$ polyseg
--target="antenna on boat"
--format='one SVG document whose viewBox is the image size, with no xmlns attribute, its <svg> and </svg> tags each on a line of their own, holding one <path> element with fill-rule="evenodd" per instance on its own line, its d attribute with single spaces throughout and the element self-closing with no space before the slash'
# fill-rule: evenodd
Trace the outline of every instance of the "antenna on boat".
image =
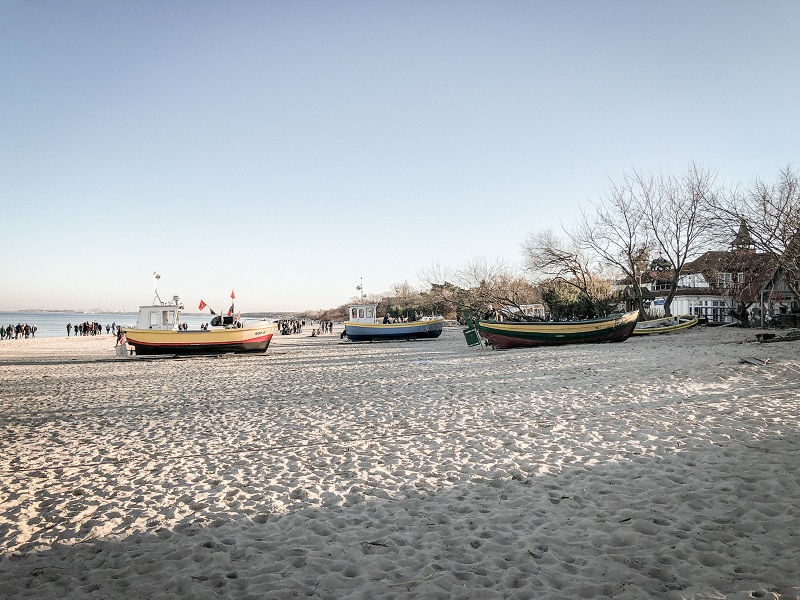
<svg viewBox="0 0 800 600">
<path fill-rule="evenodd" d="M 158 278 L 159 280 L 161 276 L 155 271 L 153 273 L 153 278 L 154 290 L 155 296 L 153 304 L 156 304 L 155 300 L 157 299 L 159 304 L 162 304 L 160 297 L 158 294 L 157 289 L 157 284 Z"/>
<path fill-rule="evenodd" d="M 361 277 L 360 280 L 360 285 L 355 288 L 360 292 L 360 295 L 362 302 L 365 297 L 365 294 L 363 290 L 363 277 Z"/>
</svg>

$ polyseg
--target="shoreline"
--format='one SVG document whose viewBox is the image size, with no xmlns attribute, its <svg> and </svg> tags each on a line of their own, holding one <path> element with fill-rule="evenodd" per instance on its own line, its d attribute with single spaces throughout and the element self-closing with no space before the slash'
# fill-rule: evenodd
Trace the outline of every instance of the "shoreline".
<svg viewBox="0 0 800 600">
<path fill-rule="evenodd" d="M 800 371 L 796 343 L 755 344 L 756 329 L 700 328 L 674 334 L 631 338 L 624 343 L 499 351 L 467 347 L 460 329 L 447 327 L 439 340 L 369 344 L 341 343 L 338 326 L 330 336 L 275 336 L 266 354 L 151 360 L 115 358 L 113 337 L 27 339 L 18 348 L 0 344 L 0 424 L 4 433 L 0 458 L 0 592 L 10 597 L 239 597 L 282 598 L 295 594 L 342 598 L 507 598 L 572 597 L 748 598 L 771 592 L 793 597 L 800 593 L 800 520 L 800 437 L 798 430 Z M 748 358 L 769 359 L 768 366 L 740 363 Z"/>
</svg>

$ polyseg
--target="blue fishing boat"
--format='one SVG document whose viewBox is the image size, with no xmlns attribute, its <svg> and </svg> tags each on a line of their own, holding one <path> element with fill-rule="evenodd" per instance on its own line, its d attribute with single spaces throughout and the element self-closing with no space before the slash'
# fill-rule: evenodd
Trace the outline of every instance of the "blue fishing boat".
<svg viewBox="0 0 800 600">
<path fill-rule="evenodd" d="M 350 341 L 375 341 L 386 340 L 431 339 L 439 337 L 442 332 L 444 318 L 440 316 L 434 317 L 425 317 L 419 320 L 410 322 L 391 322 L 387 315 L 382 322 L 378 319 L 375 304 L 351 306 L 349 310 L 349 320 L 344 323 L 345 329 L 345 334 Z"/>
</svg>

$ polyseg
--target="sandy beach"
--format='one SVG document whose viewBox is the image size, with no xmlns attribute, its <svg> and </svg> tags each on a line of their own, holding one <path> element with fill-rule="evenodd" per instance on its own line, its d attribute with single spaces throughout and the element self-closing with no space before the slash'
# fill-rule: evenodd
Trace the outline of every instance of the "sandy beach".
<svg viewBox="0 0 800 600">
<path fill-rule="evenodd" d="M 237 598 L 637 598 L 702 599 L 800 598 L 800 342 L 757 345 L 754 329 L 698 328 L 677 334 L 636 338 L 617 344 L 499 351 L 466 347 L 460 328 L 449 328 L 434 341 L 353 344 L 340 341 L 338 327 L 331 336 L 277 336 L 264 355 L 144 359 L 115 357 L 113 336 L 19 340 L 0 343 L 0 598 Z"/>
</svg>

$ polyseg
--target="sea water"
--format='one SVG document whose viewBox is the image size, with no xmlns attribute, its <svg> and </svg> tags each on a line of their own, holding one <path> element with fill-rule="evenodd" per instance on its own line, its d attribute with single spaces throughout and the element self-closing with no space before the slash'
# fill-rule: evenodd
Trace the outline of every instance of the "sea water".
<svg viewBox="0 0 800 600">
<path fill-rule="evenodd" d="M 102 326 L 103 335 L 106 335 L 106 325 L 120 325 L 130 327 L 135 326 L 138 313 L 106 313 L 62 312 L 6 312 L 0 311 L 0 323 L 4 328 L 9 325 L 26 324 L 37 327 L 35 337 L 67 337 L 67 324 L 71 324 L 73 328 L 72 336 L 74 333 L 74 326 L 86 322 L 90 323 L 97 322 Z M 201 325 L 210 323 L 212 316 L 182 313 L 181 322 L 186 323 L 189 329 L 199 329 Z"/>
</svg>

